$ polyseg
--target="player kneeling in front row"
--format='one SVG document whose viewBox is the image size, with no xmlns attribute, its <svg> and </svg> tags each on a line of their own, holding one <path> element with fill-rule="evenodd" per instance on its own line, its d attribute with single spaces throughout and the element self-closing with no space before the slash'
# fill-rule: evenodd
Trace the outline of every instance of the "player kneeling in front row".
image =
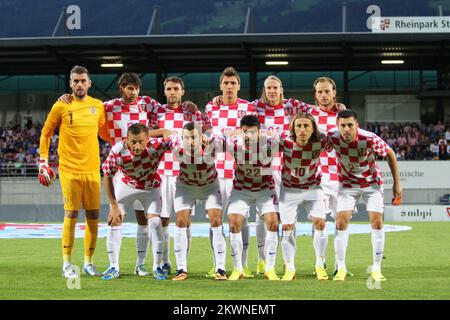
<svg viewBox="0 0 450 320">
<path fill-rule="evenodd" d="M 298 113 L 290 123 L 290 131 L 283 132 L 280 137 L 280 151 L 283 152 L 284 162 L 282 169 L 282 184 L 280 190 L 280 201 L 279 205 L 281 222 L 283 230 L 282 245 L 282 251 L 286 267 L 284 276 L 280 279 L 288 281 L 295 279 L 295 260 L 296 246 L 295 225 L 297 221 L 297 210 L 299 205 L 303 205 L 313 223 L 314 229 L 313 245 L 316 253 L 315 273 L 319 280 L 327 280 L 328 276 L 324 266 L 324 261 L 328 239 L 326 231 L 324 193 L 320 184 L 321 180 L 321 173 L 318 168 L 320 160 L 320 153 L 327 148 L 327 137 L 320 132 L 313 116 L 307 113 Z"/>
<path fill-rule="evenodd" d="M 228 280 L 238 280 L 243 278 L 242 252 L 243 248 L 241 229 L 245 217 L 249 214 L 249 210 L 252 205 L 256 205 L 256 211 L 263 216 L 267 229 L 265 244 L 265 253 L 266 261 L 264 277 L 270 280 L 280 280 L 275 271 L 275 265 L 278 243 L 278 207 L 271 168 L 272 152 L 272 139 L 259 135 L 260 122 L 257 117 L 252 115 L 246 115 L 241 120 L 241 129 L 243 137 L 227 139 L 227 149 L 234 156 L 236 163 L 235 176 L 229 202 L 228 213 L 230 232 L 230 240 L 234 269 Z"/>
<path fill-rule="evenodd" d="M 130 208 L 136 200 L 140 201 L 144 208 L 148 221 L 149 232 L 152 244 L 153 256 L 153 275 L 155 279 L 162 280 L 167 279 L 167 275 L 162 271 L 163 234 L 160 216 L 161 207 L 160 176 L 156 173 L 162 155 L 169 149 L 169 143 L 167 139 L 148 137 L 148 129 L 145 125 L 137 123 L 130 126 L 125 140 L 116 144 L 111 150 L 102 167 L 104 174 L 104 183 L 110 206 L 108 221 L 110 227 L 107 237 L 107 248 L 110 265 L 103 275 L 102 280 L 111 280 L 120 276 L 119 261 L 119 256 L 121 244 L 121 227 L 126 210 Z M 116 173 L 119 175 L 113 184 L 113 178 Z"/>
<path fill-rule="evenodd" d="M 177 184 L 174 201 L 174 207 L 176 214 L 176 225 L 174 239 L 174 248 L 177 265 L 177 272 L 172 280 L 179 281 L 188 278 L 187 259 L 188 244 L 187 233 L 187 228 L 196 200 L 204 201 L 212 232 L 212 246 L 214 255 L 216 280 L 227 280 L 225 269 L 226 251 L 226 242 L 222 225 L 222 207 L 219 183 L 217 177 L 217 173 L 214 162 L 215 152 L 223 142 L 221 138 L 213 137 L 207 141 L 202 141 L 202 122 L 190 122 L 183 126 L 182 140 L 176 135 L 170 135 L 170 145 L 177 159 L 180 163 L 180 174 L 176 179 Z"/>
<path fill-rule="evenodd" d="M 381 272 L 381 263 L 383 256 L 385 241 L 382 216 L 384 207 L 383 186 L 383 179 L 375 161 L 375 155 L 386 157 L 393 177 L 393 192 L 395 198 L 401 198 L 402 192 L 396 157 L 392 149 L 379 137 L 374 133 L 360 129 L 355 112 L 349 109 L 338 113 L 337 128 L 328 132 L 328 139 L 335 151 L 338 162 L 339 189 L 337 201 L 336 226 L 338 231 L 335 240 L 335 248 L 338 260 L 338 271 L 333 280 L 344 281 L 347 274 L 345 260 L 348 232 L 347 227 L 357 200 L 362 196 L 366 203 L 372 230 L 373 263 L 371 273 L 371 277 L 376 281 L 385 281 L 386 279 Z"/>
</svg>

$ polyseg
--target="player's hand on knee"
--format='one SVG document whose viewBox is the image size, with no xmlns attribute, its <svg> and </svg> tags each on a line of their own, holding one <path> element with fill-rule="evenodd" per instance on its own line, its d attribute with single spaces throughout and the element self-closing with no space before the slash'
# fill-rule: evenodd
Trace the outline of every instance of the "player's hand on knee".
<svg viewBox="0 0 450 320">
<path fill-rule="evenodd" d="M 113 226 L 118 226 L 122 224 L 123 218 L 120 209 L 117 207 L 111 207 L 110 210 L 108 217 L 108 225 Z"/>
<path fill-rule="evenodd" d="M 47 159 L 42 158 L 41 160 L 40 158 L 39 169 L 39 173 L 38 175 L 39 183 L 47 187 L 51 185 L 56 178 L 56 175 L 53 170 L 49 167 Z"/>
</svg>

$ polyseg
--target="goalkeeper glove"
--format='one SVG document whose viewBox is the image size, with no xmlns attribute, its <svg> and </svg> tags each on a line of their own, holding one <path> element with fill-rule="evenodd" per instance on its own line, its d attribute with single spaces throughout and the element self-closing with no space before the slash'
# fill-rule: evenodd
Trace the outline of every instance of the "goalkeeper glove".
<svg viewBox="0 0 450 320">
<path fill-rule="evenodd" d="M 56 177 L 56 175 L 53 170 L 49 167 L 48 163 L 48 159 L 42 158 L 40 160 L 39 167 L 39 171 L 38 178 L 41 185 L 47 186 L 51 185 L 53 181 Z"/>
</svg>

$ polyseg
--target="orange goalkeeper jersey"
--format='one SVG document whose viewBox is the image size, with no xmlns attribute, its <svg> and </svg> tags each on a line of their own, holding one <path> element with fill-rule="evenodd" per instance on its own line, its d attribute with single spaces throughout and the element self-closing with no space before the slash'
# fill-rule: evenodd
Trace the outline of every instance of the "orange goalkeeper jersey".
<svg viewBox="0 0 450 320">
<path fill-rule="evenodd" d="M 100 129 L 101 136 L 104 137 L 103 130 L 107 130 L 105 112 L 102 102 L 89 96 L 83 101 L 78 101 L 74 99 L 68 104 L 58 101 L 53 105 L 42 130 L 40 141 L 40 158 L 48 158 L 50 139 L 53 134 L 56 127 L 59 127 L 59 142 L 58 146 L 59 164 L 59 170 L 71 173 L 93 173 L 100 172 L 100 164 L 98 134 Z"/>
</svg>

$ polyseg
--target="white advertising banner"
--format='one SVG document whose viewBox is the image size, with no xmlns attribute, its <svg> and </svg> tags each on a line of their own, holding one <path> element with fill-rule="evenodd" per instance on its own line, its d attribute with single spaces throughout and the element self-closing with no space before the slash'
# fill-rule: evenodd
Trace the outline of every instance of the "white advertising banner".
<svg viewBox="0 0 450 320">
<path fill-rule="evenodd" d="M 403 189 L 450 189 L 450 161 L 398 161 L 398 165 L 400 177 L 401 185 Z M 389 167 L 387 161 L 377 161 L 378 166 L 383 176 L 384 184 L 385 189 L 392 189 L 392 185 L 393 181 L 391 172 Z"/>
<path fill-rule="evenodd" d="M 425 17 L 372 17 L 372 33 L 429 33 L 450 32 L 450 16 L 429 16 Z"/>
<path fill-rule="evenodd" d="M 396 221 L 398 222 L 403 221 L 407 222 L 416 221 L 426 222 L 431 221 L 443 221 L 450 222 L 450 206 L 440 205 L 405 205 L 395 206 L 389 205 L 385 206 L 384 213 L 384 221 Z"/>
</svg>

